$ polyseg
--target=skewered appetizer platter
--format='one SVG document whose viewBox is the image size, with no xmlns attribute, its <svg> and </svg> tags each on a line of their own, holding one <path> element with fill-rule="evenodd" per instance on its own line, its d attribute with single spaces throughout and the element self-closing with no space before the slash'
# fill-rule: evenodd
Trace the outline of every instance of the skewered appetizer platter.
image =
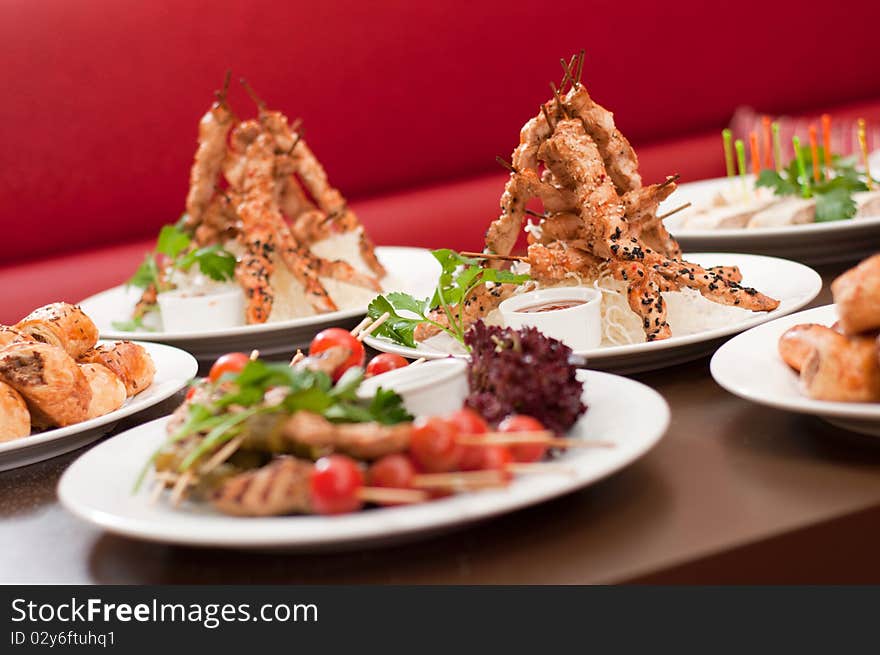
<svg viewBox="0 0 880 655">
<path fill-rule="evenodd" d="M 837 278 L 831 285 L 834 304 L 798 313 L 756 328 L 736 337 L 718 351 L 712 361 L 711 370 L 717 381 L 731 392 L 756 402 L 799 412 L 818 415 L 844 428 L 872 435 L 880 435 L 880 349 L 877 344 L 880 327 L 880 255 L 874 255 Z M 761 376 L 754 375 L 755 370 L 761 370 Z"/>
<path fill-rule="evenodd" d="M 240 120 L 227 102 L 228 73 L 222 91 L 200 122 L 198 145 L 192 165 L 185 212 L 176 224 L 162 227 L 154 251 L 149 253 L 127 284 L 86 299 L 81 304 L 95 317 L 102 335 L 111 339 L 129 336 L 181 345 L 204 360 L 229 349 L 258 346 L 268 355 L 306 342 L 320 326 L 358 318 L 378 291 L 419 288 L 419 276 L 409 272 L 432 266 L 426 251 L 406 248 L 376 248 L 341 192 L 330 184 L 327 173 L 304 139 L 301 120 L 290 122 L 282 112 L 270 109 L 242 79 L 259 112 L 255 119 Z"/>
<path fill-rule="evenodd" d="M 872 175 L 863 119 L 858 122 L 859 139 L 862 149 L 860 166 L 855 157 L 843 157 L 831 152 L 831 116 L 826 114 L 821 119 L 821 144 L 817 125 L 809 125 L 809 146 L 794 135 L 792 141 L 790 162 L 784 164 L 778 123 L 764 117 L 762 138 L 754 131 L 750 137 L 751 174 L 747 169 L 745 146 L 741 140 L 734 142 L 730 130 L 723 130 L 723 143 L 728 175 L 723 178 L 682 185 L 674 209 L 671 202 L 665 202 L 661 209 L 670 215 L 666 223 L 687 249 L 735 249 L 762 254 L 783 256 L 810 263 L 859 259 L 880 248 L 880 187 Z"/>
<path fill-rule="evenodd" d="M 172 348 L 128 341 L 106 342 L 98 341 L 98 329 L 80 307 L 61 301 L 37 309 L 13 326 L 0 326 L 0 470 L 22 465 L 71 450 L 111 429 L 116 421 L 163 400 L 182 388 L 196 372 L 195 360 L 187 354 Z"/>
<path fill-rule="evenodd" d="M 802 307 L 817 294 L 822 284 L 816 272 L 791 262 L 741 255 L 682 255 L 680 246 L 665 227 L 657 206 L 677 189 L 675 176 L 653 185 L 643 185 L 635 152 L 615 125 L 612 114 L 593 100 L 580 80 L 584 53 L 562 63 L 564 77 L 559 87 L 551 83 L 553 95 L 523 127 L 511 162 L 500 161 L 511 173 L 501 198 L 501 215 L 489 225 L 483 253 L 434 252 L 442 271 L 431 295 L 384 293 L 370 304 L 369 315 L 375 318 L 387 312 L 392 316 L 367 342 L 373 347 L 413 357 L 437 357 L 468 353 L 463 334 L 478 320 L 508 325 L 533 325 L 568 343 L 594 367 L 633 372 L 703 356 L 722 337 Z M 525 256 L 511 255 L 525 228 L 529 245 Z M 530 208 L 533 201 L 542 205 L 540 212 Z"/>
<path fill-rule="evenodd" d="M 72 512 L 110 531 L 149 540 L 223 547 L 280 547 L 309 550 L 384 543 L 483 519 L 579 489 L 621 468 L 647 451 L 663 435 L 669 420 L 668 407 L 659 395 L 639 383 L 602 373 L 577 370 L 570 348 L 533 330 L 492 327 L 478 321 L 467 335 L 476 355 L 470 363 L 454 359 L 414 363 L 380 354 L 364 370 L 364 349 L 359 337 L 338 328 L 317 335 L 307 354 L 299 352 L 290 364 L 264 362 L 255 354 L 234 353 L 217 361 L 207 379 L 194 385 L 182 406 L 170 417 L 142 425 L 91 450 L 71 466 L 59 484 L 59 498 Z M 101 469 L 103 492 L 92 481 Z M 430 390 L 434 403 L 424 403 L 423 391 Z"/>
</svg>

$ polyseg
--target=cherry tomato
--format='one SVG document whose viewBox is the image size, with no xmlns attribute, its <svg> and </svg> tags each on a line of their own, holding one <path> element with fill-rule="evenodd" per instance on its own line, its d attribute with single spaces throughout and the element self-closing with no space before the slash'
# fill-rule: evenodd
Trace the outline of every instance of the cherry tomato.
<svg viewBox="0 0 880 655">
<path fill-rule="evenodd" d="M 311 342 L 309 350 L 309 355 L 315 355 L 332 347 L 344 347 L 350 351 L 349 357 L 335 369 L 332 376 L 335 382 L 350 368 L 356 366 L 363 366 L 365 359 L 364 345 L 347 331 L 341 328 L 328 328 L 318 333 Z"/>
<path fill-rule="evenodd" d="M 482 460 L 480 464 L 479 470 L 495 470 L 504 474 L 503 477 L 508 480 L 512 476 L 507 467 L 514 461 L 514 456 L 509 447 L 495 444 L 481 447 Z"/>
<path fill-rule="evenodd" d="M 455 426 L 460 434 L 469 435 L 479 435 L 488 431 L 488 426 L 482 417 L 475 411 L 469 408 L 462 408 L 450 416 L 447 420 Z M 467 445 L 462 447 L 462 455 L 459 466 L 462 471 L 475 471 L 483 468 L 484 452 L 484 446 Z"/>
<path fill-rule="evenodd" d="M 366 368 L 365 376 L 370 377 L 408 366 L 408 361 L 401 356 L 393 353 L 383 353 L 374 357 L 369 363 Z"/>
<path fill-rule="evenodd" d="M 456 469 L 460 461 L 463 448 L 457 444 L 457 431 L 452 423 L 439 417 L 426 418 L 421 416 L 414 423 L 410 446 L 410 451 L 417 465 L 427 472 L 448 472 Z"/>
<path fill-rule="evenodd" d="M 370 484 L 377 487 L 396 488 L 411 488 L 413 476 L 417 473 L 412 461 L 407 455 L 397 453 L 384 456 L 372 464 L 369 470 L 369 476 Z"/>
<path fill-rule="evenodd" d="M 540 431 L 545 429 L 543 425 L 538 421 L 530 416 L 513 414 L 505 418 L 498 426 L 498 430 L 502 432 L 511 432 Z M 515 461 L 520 462 L 535 462 L 540 460 L 545 456 L 547 449 L 547 445 L 536 443 L 534 444 L 511 444 L 510 449 Z"/>
<path fill-rule="evenodd" d="M 313 507 L 318 514 L 338 514 L 352 512 L 361 508 L 362 503 L 357 494 L 359 488 L 363 486 L 363 476 L 357 462 L 347 456 L 339 455 L 332 455 L 318 459 L 310 473 L 309 482 L 310 495 Z"/>
<path fill-rule="evenodd" d="M 221 356 L 215 362 L 210 369 L 208 377 L 210 381 L 215 382 L 225 373 L 239 373 L 250 360 L 247 354 L 240 352 L 233 352 Z"/>
</svg>

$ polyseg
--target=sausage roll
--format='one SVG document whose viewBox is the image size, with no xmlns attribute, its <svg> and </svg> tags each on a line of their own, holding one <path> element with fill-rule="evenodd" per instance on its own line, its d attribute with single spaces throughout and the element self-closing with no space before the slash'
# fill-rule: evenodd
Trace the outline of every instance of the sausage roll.
<svg viewBox="0 0 880 655">
<path fill-rule="evenodd" d="M 102 416 L 121 407 L 127 398 L 127 392 L 125 386 L 117 375 L 105 366 L 93 363 L 88 363 L 79 365 L 91 389 L 91 399 L 88 409 L 88 419 Z"/>
<path fill-rule="evenodd" d="M 93 348 L 80 357 L 80 363 L 95 363 L 104 365 L 120 378 L 125 386 L 128 395 L 133 396 L 147 388 L 151 384 L 155 374 L 155 366 L 150 356 L 142 346 L 126 341 L 110 344 L 103 344 Z"/>
<path fill-rule="evenodd" d="M 22 342 L 9 345 L 0 351 L 0 380 L 12 387 L 24 397 L 30 411 L 32 424 L 37 427 L 64 426 L 79 422 L 86 418 L 91 398 L 91 390 L 85 376 L 72 358 L 64 350 L 47 344 L 35 342 Z"/>
<path fill-rule="evenodd" d="M 0 326 L 0 349 L 12 343 L 23 341 L 32 341 L 32 339 L 15 328 L 7 326 Z"/>
<path fill-rule="evenodd" d="M 9 441 L 28 436 L 31 428 L 31 418 L 25 402 L 21 395 L 7 384 L 0 382 L 0 442 Z"/>
<path fill-rule="evenodd" d="M 880 255 L 874 255 L 841 275 L 831 283 L 831 288 L 833 297 L 838 310 L 840 326 L 845 334 L 857 334 L 880 327 Z"/>
<path fill-rule="evenodd" d="M 77 306 L 61 302 L 47 305 L 34 311 L 13 327 L 40 342 L 60 347 L 72 357 L 76 359 L 96 344 L 98 339 L 98 329 L 89 317 Z"/>
</svg>

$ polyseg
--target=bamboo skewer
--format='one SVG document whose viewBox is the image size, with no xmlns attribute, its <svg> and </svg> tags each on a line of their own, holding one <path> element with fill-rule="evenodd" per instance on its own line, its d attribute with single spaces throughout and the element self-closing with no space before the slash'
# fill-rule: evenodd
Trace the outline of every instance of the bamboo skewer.
<svg viewBox="0 0 880 655">
<path fill-rule="evenodd" d="M 305 354 L 300 350 L 298 349 L 294 356 L 290 361 L 289 366 L 293 366 L 300 362 L 301 360 L 305 358 Z"/>
<path fill-rule="evenodd" d="M 244 440 L 244 436 L 239 436 L 230 441 L 220 450 L 213 455 L 200 470 L 200 474 L 204 475 L 210 472 L 225 462 L 239 447 Z"/>
<path fill-rule="evenodd" d="M 465 251 L 461 251 L 459 254 L 466 257 L 491 260 L 514 261 L 528 262 L 530 260 L 525 256 L 504 255 L 489 253 L 480 253 Z"/>
<path fill-rule="evenodd" d="M 658 215 L 656 218 L 661 221 L 688 208 L 692 205 L 691 201 L 684 204 L 661 215 Z"/>
<path fill-rule="evenodd" d="M 371 502 L 379 504 L 414 504 L 424 502 L 429 500 L 430 496 L 426 491 L 415 489 L 406 489 L 375 487 L 362 487 L 357 490 L 357 495 L 359 499 L 365 502 Z"/>
<path fill-rule="evenodd" d="M 361 330 L 357 336 L 357 340 L 361 341 L 371 334 L 390 318 L 390 312 L 385 312 L 377 319 Z"/>
<path fill-rule="evenodd" d="M 419 357 L 421 358 L 415 360 L 408 365 L 411 366 L 421 364 L 427 361 L 425 357 Z"/>
<path fill-rule="evenodd" d="M 496 156 L 495 159 L 500 165 L 507 169 L 514 174 L 518 172 L 511 163 L 507 162 L 504 158 L 500 156 Z"/>
<path fill-rule="evenodd" d="M 543 444 L 551 447 L 566 448 L 613 448 L 615 444 L 611 442 L 588 439 L 555 438 L 554 432 L 547 430 L 537 431 L 505 432 L 488 432 L 480 434 L 462 435 L 458 437 L 457 442 L 461 445 L 470 445 L 474 446 L 489 445 Z"/>
<path fill-rule="evenodd" d="M 353 328 L 350 332 L 351 335 L 356 337 L 360 332 L 372 322 L 372 318 L 368 316 L 365 316 L 358 325 Z"/>
</svg>

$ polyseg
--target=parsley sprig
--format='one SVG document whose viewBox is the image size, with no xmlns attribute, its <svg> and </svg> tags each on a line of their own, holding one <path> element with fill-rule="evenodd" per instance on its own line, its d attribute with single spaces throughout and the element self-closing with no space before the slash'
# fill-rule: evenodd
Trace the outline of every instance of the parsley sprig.
<svg viewBox="0 0 880 655">
<path fill-rule="evenodd" d="M 833 176 L 821 179 L 817 184 L 813 177 L 814 163 L 809 149 L 803 149 L 806 179 L 799 175 L 797 160 L 793 160 L 780 172 L 770 169 L 762 169 L 755 186 L 770 188 L 778 196 L 813 197 L 816 201 L 815 222 L 827 222 L 852 218 L 858 209 L 852 195 L 856 192 L 869 190 L 863 176 L 855 167 L 855 159 L 833 155 L 831 165 Z M 819 153 L 820 162 L 824 160 L 823 150 L 820 146 Z"/>
<path fill-rule="evenodd" d="M 182 228 L 180 223 L 163 226 L 157 239 L 155 250 L 147 254 L 144 260 L 126 284 L 144 289 L 154 284 L 158 291 L 168 291 L 171 287 L 165 276 L 161 275 L 162 263 L 180 271 L 188 271 L 196 264 L 203 274 L 216 281 L 225 281 L 233 279 L 236 261 L 235 256 L 218 245 L 195 248 L 191 238 Z"/>
<path fill-rule="evenodd" d="M 480 285 L 488 283 L 503 284 L 521 284 L 529 280 L 530 276 L 481 266 L 480 260 L 465 257 L 450 249 L 439 249 L 431 252 L 441 266 L 441 272 L 432 297 L 421 299 L 400 291 L 378 296 L 368 306 L 368 315 L 375 320 L 387 311 L 389 318 L 373 333 L 409 347 L 416 347 L 414 332 L 418 324 L 427 323 L 440 329 L 464 345 L 465 330 L 463 316 L 465 302 Z M 437 308 L 443 309 L 448 325 L 444 325 L 430 317 L 431 311 Z"/>
<path fill-rule="evenodd" d="M 401 397 L 393 391 L 380 388 L 369 402 L 358 398 L 356 392 L 364 377 L 363 369 L 356 367 L 348 369 L 334 385 L 330 377 L 324 372 L 292 368 L 284 363 L 272 363 L 257 360 L 249 362 L 238 374 L 226 374 L 213 384 L 228 391 L 209 403 L 191 403 L 186 420 L 150 458 L 137 479 L 135 491 L 139 488 L 147 472 L 165 448 L 192 436 L 201 435 L 178 466 L 178 473 L 184 473 L 204 456 L 247 430 L 249 420 L 257 415 L 276 414 L 292 414 L 298 411 L 309 411 L 320 415 L 332 422 L 347 423 L 375 422 L 391 425 L 412 419 L 404 407 Z M 285 391 L 271 405 L 265 402 L 266 392 L 280 388 Z"/>
</svg>

